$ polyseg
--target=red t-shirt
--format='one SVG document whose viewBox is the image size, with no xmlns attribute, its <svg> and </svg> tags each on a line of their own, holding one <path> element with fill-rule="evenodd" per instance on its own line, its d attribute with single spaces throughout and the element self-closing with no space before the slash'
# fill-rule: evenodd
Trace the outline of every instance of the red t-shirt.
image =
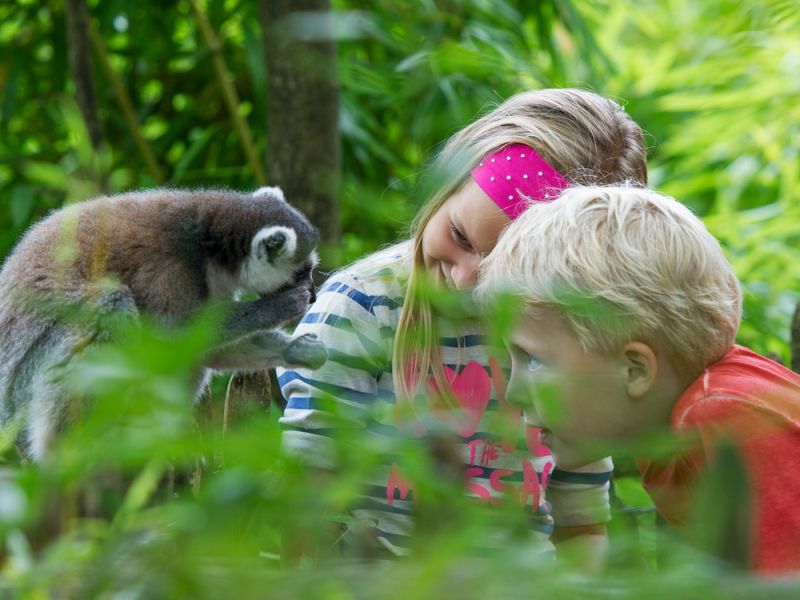
<svg viewBox="0 0 800 600">
<path fill-rule="evenodd" d="M 691 508 L 691 492 L 697 477 L 707 465 L 721 439 L 726 438 L 733 443 L 743 460 L 750 486 L 751 543 L 750 558 L 752 567 L 758 571 L 775 573 L 800 570 L 800 376 L 784 367 L 741 346 L 734 346 L 720 361 L 707 368 L 678 399 L 670 416 L 673 431 L 696 434 L 698 443 L 692 450 L 661 464 L 639 462 L 643 485 L 653 500 L 658 511 L 670 525 L 680 526 L 686 524 Z"/>
</svg>

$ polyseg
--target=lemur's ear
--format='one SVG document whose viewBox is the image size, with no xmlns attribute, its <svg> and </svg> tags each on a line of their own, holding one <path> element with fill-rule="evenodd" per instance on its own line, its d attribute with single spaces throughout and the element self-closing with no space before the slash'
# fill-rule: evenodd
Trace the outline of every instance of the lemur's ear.
<svg viewBox="0 0 800 600">
<path fill-rule="evenodd" d="M 276 230 L 259 240 L 257 248 L 257 257 L 262 260 L 266 259 L 268 262 L 272 263 L 285 252 L 286 248 L 287 236 L 282 230 Z"/>
<path fill-rule="evenodd" d="M 252 196 L 270 195 L 285 202 L 286 200 L 281 188 L 276 186 L 266 186 L 258 189 L 252 193 Z"/>
<path fill-rule="evenodd" d="M 264 228 L 257 232 L 252 242 L 251 251 L 257 261 L 266 261 L 271 264 L 279 259 L 284 260 L 291 260 L 295 253 L 297 248 L 297 234 L 292 228 L 281 226 L 271 226 Z"/>
</svg>

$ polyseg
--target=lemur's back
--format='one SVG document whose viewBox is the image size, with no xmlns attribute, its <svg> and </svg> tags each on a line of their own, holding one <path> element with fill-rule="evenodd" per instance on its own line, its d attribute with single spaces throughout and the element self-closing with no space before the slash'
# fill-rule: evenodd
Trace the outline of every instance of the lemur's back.
<svg viewBox="0 0 800 600">
<path fill-rule="evenodd" d="M 106 197 L 63 208 L 31 227 L 8 257 L 0 271 L 0 349 L 3 355 L 0 361 L 0 419 L 4 422 L 21 408 L 36 401 L 37 390 L 49 384 L 42 378 L 71 356 L 84 338 L 92 334 L 77 327 L 66 326 L 56 311 L 104 304 L 110 298 L 119 297 L 103 289 L 103 275 L 110 275 L 108 258 L 123 251 L 122 237 L 107 237 L 123 219 L 122 204 L 116 205 Z"/>
<path fill-rule="evenodd" d="M 47 380 L 59 364 L 67 361 L 93 332 L 74 322 L 69 326 L 57 312 L 71 308 L 113 309 L 118 307 L 102 305 L 121 297 L 109 291 L 108 277 L 121 284 L 122 303 L 135 313 L 135 302 L 127 302 L 123 294 L 131 294 L 128 281 L 147 286 L 147 279 L 161 277 L 180 285 L 172 264 L 162 256 L 170 251 L 157 238 L 165 219 L 175 216 L 161 209 L 162 200 L 143 201 L 143 197 L 134 194 L 110 198 L 100 198 L 65 207 L 31 227 L 6 260 L 0 273 L 0 349 L 3 355 L 0 361 L 0 420 L 5 422 L 22 407 L 31 407 L 49 384 Z"/>
<path fill-rule="evenodd" d="M 207 222 L 225 211 L 236 212 L 233 192 L 204 192 L 200 194 L 174 190 L 156 190 L 95 199 L 66 207 L 31 228 L 8 259 L 0 275 L 0 289 L 4 282 L 12 282 L 15 288 L 23 287 L 35 294 L 56 292 L 60 297 L 85 300 L 90 298 L 105 277 L 127 286 L 140 309 L 170 321 L 188 314 L 208 297 L 204 237 L 208 235 Z M 242 257 L 250 248 L 242 246 L 239 250 Z"/>
<path fill-rule="evenodd" d="M 95 281 L 100 277 L 112 277 L 129 289 L 137 306 L 143 311 L 168 321 L 178 320 L 194 311 L 205 298 L 205 256 L 198 238 L 198 206 L 205 197 L 184 192 L 159 190 L 99 199 L 89 205 L 78 232 L 79 254 L 82 258 L 80 277 L 88 281 Z"/>
</svg>

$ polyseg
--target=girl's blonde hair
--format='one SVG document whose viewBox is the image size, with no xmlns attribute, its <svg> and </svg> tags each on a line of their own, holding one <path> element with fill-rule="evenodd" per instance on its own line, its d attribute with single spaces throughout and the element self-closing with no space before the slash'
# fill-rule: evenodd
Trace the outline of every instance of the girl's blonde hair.
<svg viewBox="0 0 800 600">
<path fill-rule="evenodd" d="M 529 309 L 544 306 L 555 309 L 564 319 L 584 349 L 610 354 L 621 349 L 627 341 L 643 341 L 668 358 L 680 376 L 691 381 L 706 367 L 720 359 L 732 346 L 741 319 L 741 287 L 716 239 L 689 209 L 672 198 L 647 189 L 627 187 L 578 187 L 565 190 L 555 203 L 533 205 L 504 231 L 494 251 L 483 261 L 477 295 L 486 302 L 496 291 L 505 289 L 519 296 Z"/>
<path fill-rule="evenodd" d="M 646 153 L 642 131 L 616 102 L 588 91 L 576 89 L 546 89 L 516 94 L 450 138 L 431 166 L 426 179 L 433 181 L 434 190 L 412 225 L 413 243 L 411 272 L 394 342 L 392 361 L 394 387 L 398 401 L 406 401 L 412 398 L 417 387 L 424 384 L 431 373 L 439 390 L 450 389 L 444 374 L 439 346 L 439 334 L 425 290 L 425 272 L 422 251 L 422 236 L 428 222 L 446 200 L 467 182 L 471 170 L 481 158 L 509 144 L 520 143 L 530 146 L 565 177 L 576 184 L 603 184 L 627 182 L 642 185 L 647 184 Z"/>
</svg>

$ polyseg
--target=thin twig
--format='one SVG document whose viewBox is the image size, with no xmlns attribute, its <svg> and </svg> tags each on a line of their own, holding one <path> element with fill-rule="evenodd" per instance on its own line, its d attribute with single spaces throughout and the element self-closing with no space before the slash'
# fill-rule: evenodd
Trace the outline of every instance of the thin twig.
<svg viewBox="0 0 800 600">
<path fill-rule="evenodd" d="M 216 76 L 222 92 L 224 101 L 231 117 L 234 127 L 237 132 L 247 159 L 253 169 L 254 177 L 258 185 L 266 185 L 264 171 L 256 153 L 251 132 L 245 121 L 239 112 L 239 99 L 235 89 L 231 82 L 231 76 L 223 58 L 220 43 L 213 31 L 205 14 L 199 7 L 196 0 L 188 0 L 196 17 L 200 31 L 211 55 L 212 62 Z"/>
<path fill-rule="evenodd" d="M 112 87 L 135 144 L 143 158 L 150 174 L 156 182 L 160 184 L 164 182 L 165 176 L 149 144 L 142 134 L 138 119 L 129 95 L 120 78 L 112 68 L 104 41 L 97 31 L 93 24 L 90 25 L 89 32 L 93 46 L 98 57 L 100 66 Z"/>
</svg>

